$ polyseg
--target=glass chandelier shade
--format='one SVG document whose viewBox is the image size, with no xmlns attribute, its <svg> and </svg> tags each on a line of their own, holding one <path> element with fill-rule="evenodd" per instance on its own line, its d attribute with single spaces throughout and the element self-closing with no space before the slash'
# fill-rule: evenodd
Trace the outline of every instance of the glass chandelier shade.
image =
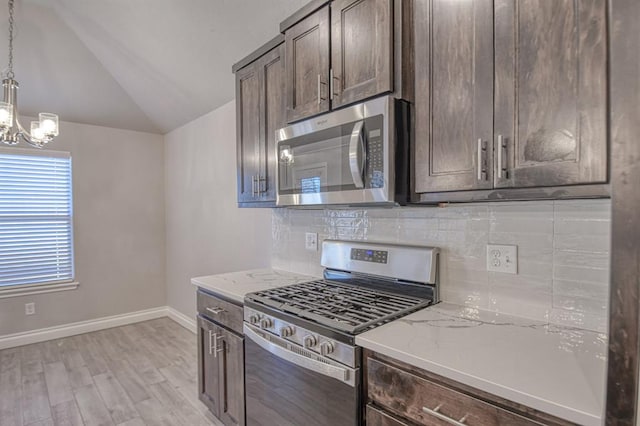
<svg viewBox="0 0 640 426">
<path fill-rule="evenodd" d="M 18 117 L 17 102 L 18 82 L 14 79 L 13 64 L 13 34 L 14 20 L 13 16 L 14 4 L 14 0 L 9 0 L 9 58 L 6 76 L 2 81 L 3 89 L 3 99 L 0 103 L 0 140 L 6 144 L 11 145 L 16 145 L 22 140 L 37 148 L 42 148 L 59 134 L 58 115 L 49 113 L 40 113 L 38 121 L 31 121 L 29 132 L 24 128 L 19 121 Z"/>
</svg>

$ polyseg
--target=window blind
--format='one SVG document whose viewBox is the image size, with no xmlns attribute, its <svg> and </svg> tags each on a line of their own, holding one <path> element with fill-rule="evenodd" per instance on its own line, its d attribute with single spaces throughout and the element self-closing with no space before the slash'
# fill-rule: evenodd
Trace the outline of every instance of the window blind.
<svg viewBox="0 0 640 426">
<path fill-rule="evenodd" d="M 74 280 L 72 221 L 72 189 L 71 158 L 68 153 L 5 148 L 0 150 L 0 287 L 34 284 L 57 283 Z"/>
</svg>

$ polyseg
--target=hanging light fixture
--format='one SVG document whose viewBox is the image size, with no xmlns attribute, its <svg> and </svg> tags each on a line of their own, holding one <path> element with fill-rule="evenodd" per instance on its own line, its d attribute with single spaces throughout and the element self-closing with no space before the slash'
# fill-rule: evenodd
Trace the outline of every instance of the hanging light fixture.
<svg viewBox="0 0 640 426">
<path fill-rule="evenodd" d="M 13 60 L 14 0 L 9 0 L 8 4 L 9 10 L 9 46 L 8 65 L 6 76 L 2 81 L 4 96 L 3 100 L 0 104 L 0 140 L 6 144 L 11 145 L 15 145 L 19 143 L 21 139 L 34 147 L 41 148 L 53 140 L 53 138 L 59 134 L 58 119 L 58 115 L 47 113 L 39 113 L 39 121 L 32 121 L 30 127 L 30 132 L 26 131 L 18 120 L 17 101 L 18 82 L 14 79 L 13 64 Z"/>
</svg>

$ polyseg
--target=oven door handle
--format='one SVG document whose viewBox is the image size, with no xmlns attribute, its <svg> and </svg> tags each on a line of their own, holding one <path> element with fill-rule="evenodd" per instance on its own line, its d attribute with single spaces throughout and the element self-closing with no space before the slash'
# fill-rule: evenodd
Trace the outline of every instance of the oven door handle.
<svg viewBox="0 0 640 426">
<path fill-rule="evenodd" d="M 245 323 L 243 328 L 245 336 L 267 351 L 279 358 L 301 367 L 321 374 L 336 379 L 353 387 L 356 387 L 356 370 L 340 367 L 310 358 L 299 353 L 294 352 L 275 343 L 257 333 L 252 326 Z M 268 336 L 276 341 L 280 338 Z"/>
<path fill-rule="evenodd" d="M 350 139 L 349 148 L 349 161 L 350 171 L 356 187 L 357 189 L 364 188 L 363 176 L 364 162 L 363 154 L 364 150 L 364 142 L 362 137 L 363 121 L 358 121 L 354 126 Z"/>
</svg>

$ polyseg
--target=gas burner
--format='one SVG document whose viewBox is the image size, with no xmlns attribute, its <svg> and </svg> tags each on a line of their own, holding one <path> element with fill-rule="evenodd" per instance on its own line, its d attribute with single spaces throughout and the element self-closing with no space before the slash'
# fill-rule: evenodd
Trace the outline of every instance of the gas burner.
<svg viewBox="0 0 640 426">
<path fill-rule="evenodd" d="M 430 305 L 432 301 L 428 299 L 396 294 L 362 286 L 341 283 L 329 280 L 318 280 L 259 292 L 248 295 L 248 300 L 308 319 L 340 331 L 346 332 L 350 334 L 357 334 L 368 329 L 382 324 L 390 320 Z"/>
</svg>

